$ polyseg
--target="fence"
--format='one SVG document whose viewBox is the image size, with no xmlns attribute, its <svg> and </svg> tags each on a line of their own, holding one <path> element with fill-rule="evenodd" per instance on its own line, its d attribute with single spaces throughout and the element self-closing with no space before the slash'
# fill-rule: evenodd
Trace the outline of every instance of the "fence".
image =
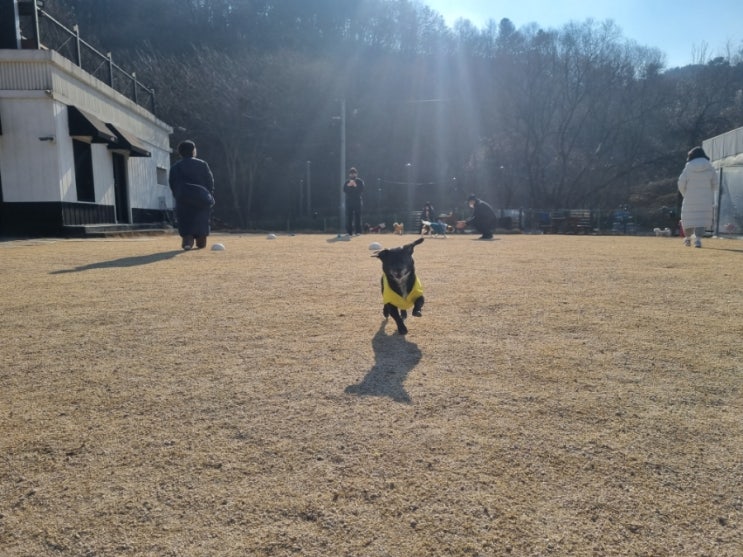
<svg viewBox="0 0 743 557">
<path fill-rule="evenodd" d="M 604 211 L 580 209 L 549 211 L 526 209 L 496 209 L 497 225 L 496 229 L 500 232 L 517 232 L 555 234 L 637 234 L 639 230 L 632 213 L 626 210 Z M 250 219 L 242 231 L 326 232 L 333 233 L 338 232 L 339 220 L 337 215 L 316 216 L 312 217 L 291 217 L 267 219 Z M 393 232 L 393 223 L 400 222 L 405 224 L 405 233 L 420 233 L 420 210 L 408 213 L 402 212 L 386 214 L 375 212 L 365 213 L 363 217 L 371 232 Z M 453 214 L 442 220 L 451 225 L 453 231 L 464 233 L 465 229 L 458 229 L 453 225 L 459 220 L 464 220 L 466 216 Z M 236 229 L 225 222 L 215 218 L 214 227 L 223 230 Z"/>
<path fill-rule="evenodd" d="M 148 88 L 138 80 L 135 72 L 129 73 L 114 63 L 110 52 L 104 54 L 82 39 L 77 24 L 70 30 L 45 11 L 35 1 L 19 3 L 22 32 L 22 48 L 44 49 L 53 50 L 71 61 L 90 74 L 139 105 L 155 114 L 155 91 Z"/>
</svg>

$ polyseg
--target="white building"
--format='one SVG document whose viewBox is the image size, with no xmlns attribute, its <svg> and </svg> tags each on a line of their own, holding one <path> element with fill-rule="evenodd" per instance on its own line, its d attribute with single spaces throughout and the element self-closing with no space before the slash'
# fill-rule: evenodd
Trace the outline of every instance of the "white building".
<svg viewBox="0 0 743 557">
<path fill-rule="evenodd" d="M 136 101 L 138 82 L 130 75 L 135 100 L 113 88 L 115 70 L 121 72 L 108 55 L 102 55 L 81 40 L 77 31 L 66 30 L 81 60 L 81 48 L 92 50 L 111 79 L 109 85 L 44 43 L 44 35 L 39 33 L 41 19 L 51 20 L 50 25 L 62 26 L 36 5 L 36 0 L 0 0 L 0 235 L 85 235 L 96 229 L 164 228 L 174 205 L 167 180 L 171 151 L 168 137 L 174 130 Z"/>
</svg>

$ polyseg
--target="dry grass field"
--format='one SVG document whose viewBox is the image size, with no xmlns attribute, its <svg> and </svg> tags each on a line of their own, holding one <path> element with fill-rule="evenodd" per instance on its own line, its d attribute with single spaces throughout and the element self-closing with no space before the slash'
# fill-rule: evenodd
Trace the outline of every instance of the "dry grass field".
<svg viewBox="0 0 743 557">
<path fill-rule="evenodd" d="M 181 252 L 175 236 L 98 240 L 37 240 L 0 242 L 0 553 L 3 557 L 216 556 L 711 556 L 743 556 L 743 241 L 708 239 L 703 249 L 684 248 L 677 238 L 502 235 L 483 243 L 469 235 L 427 240 L 414 251 L 427 299 L 422 318 L 409 318 L 406 338 L 381 318 L 380 263 L 367 249 L 372 240 L 391 248 L 415 237 L 386 234 L 336 242 L 326 236 L 214 235 L 226 251 Z"/>
</svg>

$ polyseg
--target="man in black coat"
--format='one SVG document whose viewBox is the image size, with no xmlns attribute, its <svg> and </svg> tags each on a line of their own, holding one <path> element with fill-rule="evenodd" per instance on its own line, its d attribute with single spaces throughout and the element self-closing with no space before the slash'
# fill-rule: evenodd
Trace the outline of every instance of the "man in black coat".
<svg viewBox="0 0 743 557">
<path fill-rule="evenodd" d="M 176 201 L 176 215 L 178 223 L 178 230 L 182 240 L 182 249 L 187 250 L 193 249 L 195 240 L 197 249 L 205 248 L 210 229 L 210 218 L 211 208 L 214 204 L 214 181 L 212 173 L 207 163 L 200 159 L 196 158 L 197 153 L 194 141 L 186 140 L 179 144 L 178 151 L 182 159 L 171 167 L 169 177 L 169 184 Z"/>
<path fill-rule="evenodd" d="M 356 168 L 353 167 L 349 169 L 348 180 L 344 183 L 343 190 L 345 194 L 346 216 L 346 230 L 349 236 L 355 234 L 360 235 L 362 231 L 361 214 L 363 202 L 364 183 L 362 179 L 358 178 L 358 173 Z"/>
<path fill-rule="evenodd" d="M 472 194 L 468 198 L 468 204 L 473 211 L 472 216 L 466 221 L 470 224 L 481 234 L 480 240 L 489 240 L 493 238 L 493 231 L 495 230 L 497 219 L 495 212 L 491 205 Z"/>
</svg>

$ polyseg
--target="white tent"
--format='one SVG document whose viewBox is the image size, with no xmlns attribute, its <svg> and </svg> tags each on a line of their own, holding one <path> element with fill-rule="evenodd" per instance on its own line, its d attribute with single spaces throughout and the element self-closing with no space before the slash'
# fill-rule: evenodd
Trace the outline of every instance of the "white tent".
<svg viewBox="0 0 743 557">
<path fill-rule="evenodd" d="M 743 126 L 704 141 L 702 147 L 710 158 L 713 165 L 718 171 L 720 187 L 718 203 L 718 212 L 713 231 L 715 235 L 739 236 L 743 235 Z"/>
</svg>

